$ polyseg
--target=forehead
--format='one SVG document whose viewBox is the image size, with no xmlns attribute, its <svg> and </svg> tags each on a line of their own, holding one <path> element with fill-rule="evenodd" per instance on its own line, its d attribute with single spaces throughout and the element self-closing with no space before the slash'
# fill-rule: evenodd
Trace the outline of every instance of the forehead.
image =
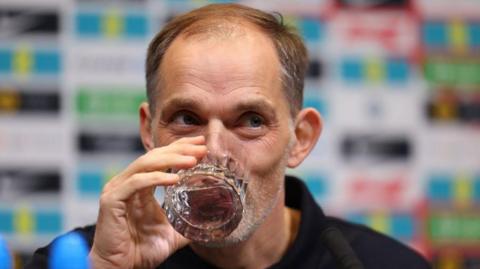
<svg viewBox="0 0 480 269">
<path fill-rule="evenodd" d="M 160 83 L 159 84 L 157 105 L 161 107 L 163 102 L 175 96 L 200 94 L 204 97 L 211 96 L 234 99 L 240 95 L 256 94 L 275 102 L 285 98 L 282 88 L 280 63 L 274 46 L 270 38 L 252 26 L 246 25 L 238 25 L 227 28 L 218 25 L 215 29 L 227 30 L 222 33 L 211 34 L 203 32 L 199 34 L 187 35 L 181 35 L 175 39 L 167 50 L 159 70 Z"/>
</svg>

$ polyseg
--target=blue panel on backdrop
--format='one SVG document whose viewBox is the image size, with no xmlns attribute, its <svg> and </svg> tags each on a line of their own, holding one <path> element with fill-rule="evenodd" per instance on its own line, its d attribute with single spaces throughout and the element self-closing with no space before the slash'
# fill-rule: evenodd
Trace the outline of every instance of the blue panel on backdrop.
<svg viewBox="0 0 480 269">
<path fill-rule="evenodd" d="M 453 186 L 451 178 L 449 176 L 435 175 L 437 176 L 432 176 L 429 182 L 428 189 L 428 198 L 432 201 L 437 201 L 446 202 L 451 200 L 452 198 L 452 188 Z"/>
<path fill-rule="evenodd" d="M 347 215 L 346 219 L 347 218 L 350 221 L 354 223 L 365 225 L 368 225 L 368 219 L 365 214 L 355 213 L 354 213 Z"/>
<path fill-rule="evenodd" d="M 479 48 L 480 46 L 480 23 L 476 22 L 477 23 L 471 23 L 468 29 L 469 33 L 468 32 L 469 39 L 470 37 L 469 43 L 472 48 Z"/>
<path fill-rule="evenodd" d="M 126 35 L 129 37 L 144 37 L 147 35 L 148 27 L 148 22 L 146 17 L 141 15 L 132 14 L 125 16 L 125 27 Z"/>
<path fill-rule="evenodd" d="M 427 47 L 440 48 L 447 47 L 448 45 L 447 33 L 446 26 L 444 22 L 426 22 L 423 27 L 423 41 Z"/>
<path fill-rule="evenodd" d="M 480 203 L 480 174 L 478 174 L 474 177 L 473 188 L 473 199 L 476 203 Z"/>
<path fill-rule="evenodd" d="M 0 52 L 0 73 L 10 73 L 12 69 L 12 60 L 13 56 L 11 51 L 9 50 L 1 49 Z"/>
<path fill-rule="evenodd" d="M 362 80 L 363 76 L 363 66 L 361 61 L 357 59 L 349 58 L 351 59 L 346 59 L 342 62 L 341 67 L 341 74 L 343 79 L 347 81 L 353 82 L 357 82 Z"/>
<path fill-rule="evenodd" d="M 58 52 L 52 51 L 39 51 L 35 53 L 34 68 L 35 72 L 41 74 L 55 74 L 59 73 L 60 69 L 60 56 Z"/>
<path fill-rule="evenodd" d="M 49 233 L 58 233 L 62 231 L 62 218 L 60 213 L 56 211 L 44 211 L 38 210 L 40 211 L 35 212 L 36 227 L 36 231 L 38 234 Z"/>
<path fill-rule="evenodd" d="M 303 106 L 306 107 L 310 107 L 314 108 L 321 113 L 323 118 L 325 119 L 327 117 L 328 113 L 327 105 L 325 100 L 319 96 L 314 94 L 305 92 L 304 102 Z"/>
<path fill-rule="evenodd" d="M 102 182 L 103 175 L 99 172 L 85 171 L 83 171 L 78 173 L 77 182 L 78 189 L 80 193 L 91 194 L 100 194 L 103 185 Z"/>
<path fill-rule="evenodd" d="M 391 59 L 387 61 L 386 68 L 387 78 L 389 82 L 394 83 L 403 83 L 407 82 L 409 75 L 409 66 L 408 62 L 404 59 Z"/>
<path fill-rule="evenodd" d="M 328 189 L 327 185 L 327 181 L 324 175 L 314 173 L 304 174 L 304 179 L 308 188 L 312 193 L 312 194 L 316 199 L 320 199 L 324 197 L 327 193 Z"/>
<path fill-rule="evenodd" d="M 322 25 L 320 21 L 315 19 L 302 19 L 300 25 L 299 29 L 300 27 L 301 34 L 305 39 L 306 42 L 316 42 L 320 40 L 322 36 Z"/>
<path fill-rule="evenodd" d="M 101 19 L 99 14 L 80 13 L 76 15 L 76 31 L 79 36 L 100 36 L 101 34 Z"/>
<path fill-rule="evenodd" d="M 13 224 L 13 213 L 11 210 L 7 209 L 0 209 L 0 233 L 8 234 L 13 233 L 14 229 Z"/>
<path fill-rule="evenodd" d="M 391 219 L 391 233 L 394 237 L 399 238 L 403 240 L 412 240 L 415 233 L 415 224 L 413 217 L 408 215 L 400 215 L 396 214 L 398 215 L 393 215 Z"/>
</svg>

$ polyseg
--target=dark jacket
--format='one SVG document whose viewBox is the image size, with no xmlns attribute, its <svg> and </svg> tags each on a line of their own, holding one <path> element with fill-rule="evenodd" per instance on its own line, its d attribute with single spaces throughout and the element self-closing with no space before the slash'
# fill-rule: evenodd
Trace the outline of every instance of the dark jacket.
<svg viewBox="0 0 480 269">
<path fill-rule="evenodd" d="M 287 206 L 301 211 L 301 217 L 299 229 L 296 239 L 280 261 L 269 268 L 276 269 L 290 268 L 315 269 L 335 269 L 339 268 L 330 252 L 319 237 L 327 223 L 339 229 L 352 248 L 363 265 L 365 269 L 426 269 L 431 268 L 427 261 L 420 255 L 411 249 L 395 240 L 372 230 L 364 226 L 350 223 L 336 218 L 326 217 L 311 195 L 303 182 L 293 177 L 287 177 L 285 186 L 286 190 L 286 202 Z M 161 269 L 196 268 L 196 269 L 215 268 L 204 261 L 193 252 L 190 247 L 186 246 L 172 255 L 162 264 L 156 268 Z M 51 244 L 37 250 L 25 268 L 30 269 L 47 269 L 47 261 Z M 95 230 L 95 226 L 86 226 L 88 227 L 74 229 L 86 239 L 91 247 Z"/>
</svg>

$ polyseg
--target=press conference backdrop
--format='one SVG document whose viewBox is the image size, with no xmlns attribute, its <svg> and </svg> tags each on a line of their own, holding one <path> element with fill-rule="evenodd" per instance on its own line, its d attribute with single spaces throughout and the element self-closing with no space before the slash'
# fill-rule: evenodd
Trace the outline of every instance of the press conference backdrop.
<svg viewBox="0 0 480 269">
<path fill-rule="evenodd" d="M 307 43 L 310 61 L 305 90 L 305 106 L 316 107 L 322 114 L 326 123 L 322 137 L 311 155 L 300 168 L 289 172 L 303 177 L 319 203 L 330 213 L 368 226 L 396 238 L 420 251 L 439 269 L 480 268 L 480 1 L 472 0 L 319 0 L 277 1 L 237 1 L 266 10 L 282 12 L 286 23 L 296 26 Z M 143 152 L 138 133 L 137 111 L 139 103 L 145 100 L 144 63 L 148 41 L 174 15 L 216 1 L 104 0 L 2 0 L 0 4 L 0 232 L 15 254 L 18 268 L 31 251 L 74 227 L 93 223 L 96 219 L 99 195 L 105 182 Z"/>
</svg>

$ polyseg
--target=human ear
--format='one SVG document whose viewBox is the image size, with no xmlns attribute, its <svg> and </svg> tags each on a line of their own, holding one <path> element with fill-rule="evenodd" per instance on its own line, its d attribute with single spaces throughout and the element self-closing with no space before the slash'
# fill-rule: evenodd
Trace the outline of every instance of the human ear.
<svg viewBox="0 0 480 269">
<path fill-rule="evenodd" d="M 149 151 L 154 148 L 154 145 L 152 129 L 151 125 L 152 123 L 152 118 L 150 114 L 150 111 L 149 106 L 147 102 L 143 102 L 140 106 L 139 108 L 140 130 L 141 139 L 144 147 L 147 151 Z"/>
<path fill-rule="evenodd" d="M 294 133 L 294 142 L 290 149 L 289 154 L 287 165 L 290 168 L 294 168 L 301 164 L 303 160 L 307 157 L 310 152 L 314 147 L 321 133 L 323 126 L 323 122 L 320 113 L 316 110 L 312 108 L 305 108 L 300 111 L 297 115 L 295 120 Z"/>
</svg>

